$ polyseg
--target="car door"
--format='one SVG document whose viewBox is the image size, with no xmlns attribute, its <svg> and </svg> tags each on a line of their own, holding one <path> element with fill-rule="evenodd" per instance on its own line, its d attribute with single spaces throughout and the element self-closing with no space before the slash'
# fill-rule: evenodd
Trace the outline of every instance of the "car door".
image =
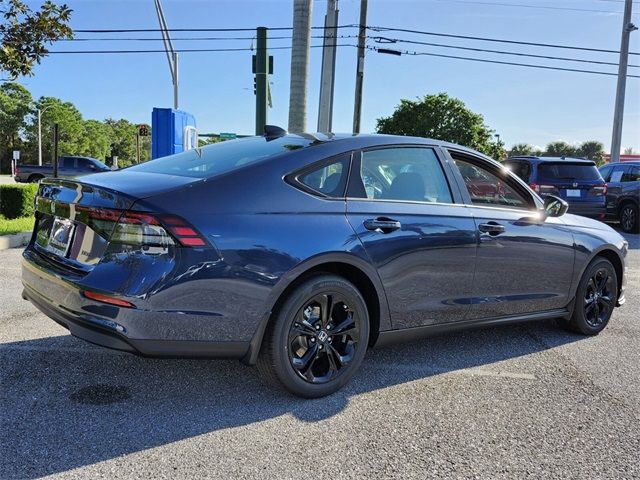
<svg viewBox="0 0 640 480">
<path fill-rule="evenodd" d="M 462 204 L 459 190 L 450 187 L 445 171 L 449 169 L 436 149 L 416 146 L 392 146 L 361 151 L 355 156 L 352 165 L 347 200 L 347 217 L 372 262 L 376 267 L 386 292 L 392 323 L 394 329 L 413 327 L 449 322 L 463 319 L 469 307 L 469 299 L 472 289 L 476 248 L 475 225 L 468 208 Z"/>
<path fill-rule="evenodd" d="M 607 194 L 606 199 L 607 210 L 616 216 L 620 198 L 623 192 L 623 177 L 629 166 L 622 164 L 613 165 L 605 181 L 607 184 Z"/>
<path fill-rule="evenodd" d="M 574 252 L 572 234 L 565 228 L 561 218 L 545 218 L 540 215 L 536 201 L 530 191 L 505 168 L 497 164 L 464 152 L 448 150 L 457 168 L 455 172 L 475 221 L 478 238 L 478 246 L 472 304 L 469 314 L 469 319 L 484 319 L 566 308 L 570 300 L 569 293 L 573 275 Z"/>
</svg>

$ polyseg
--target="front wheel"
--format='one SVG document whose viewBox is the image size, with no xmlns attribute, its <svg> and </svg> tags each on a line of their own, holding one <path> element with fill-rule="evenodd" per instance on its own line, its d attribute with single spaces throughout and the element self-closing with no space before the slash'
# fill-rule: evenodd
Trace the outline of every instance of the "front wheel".
<svg viewBox="0 0 640 480">
<path fill-rule="evenodd" d="M 638 216 L 638 208 L 635 204 L 627 203 L 621 207 L 619 217 L 620 224 L 623 231 L 627 233 L 638 233 L 640 224 Z"/>
<path fill-rule="evenodd" d="M 618 283 L 614 267 L 609 261 L 603 258 L 595 258 L 587 268 L 577 288 L 574 311 L 567 325 L 573 331 L 587 335 L 596 335 L 605 328 L 609 321 L 617 301 Z"/>
<path fill-rule="evenodd" d="M 366 352 L 369 335 L 369 321 L 368 312 L 364 299 L 356 287 L 344 279 L 333 275 L 322 275 L 309 279 L 297 287 L 288 297 L 268 326 L 258 361 L 258 368 L 268 380 L 296 395 L 308 398 L 315 398 L 332 394 L 344 386 L 358 370 Z"/>
</svg>

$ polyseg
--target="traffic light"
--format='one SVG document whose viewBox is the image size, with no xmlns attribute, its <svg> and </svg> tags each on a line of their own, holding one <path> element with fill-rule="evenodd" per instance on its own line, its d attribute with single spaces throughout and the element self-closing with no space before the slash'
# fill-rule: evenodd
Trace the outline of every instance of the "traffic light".
<svg viewBox="0 0 640 480">
<path fill-rule="evenodd" d="M 138 124 L 138 135 L 142 137 L 145 137 L 149 135 L 149 133 L 148 126 L 144 124 L 140 124 L 139 126 Z"/>
</svg>

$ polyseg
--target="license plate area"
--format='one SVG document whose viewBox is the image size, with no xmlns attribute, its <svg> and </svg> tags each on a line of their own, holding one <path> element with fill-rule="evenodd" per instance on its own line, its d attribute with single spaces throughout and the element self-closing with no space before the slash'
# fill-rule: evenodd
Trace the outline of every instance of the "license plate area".
<svg viewBox="0 0 640 480">
<path fill-rule="evenodd" d="M 36 242 L 44 251 L 60 257 L 66 257 L 69 251 L 75 231 L 75 225 L 70 219 L 59 217 L 52 217 L 50 222 L 51 226 L 48 232 L 39 231 Z"/>
<path fill-rule="evenodd" d="M 576 197 L 581 197 L 581 190 L 579 189 L 567 189 L 566 192 L 566 196 L 575 198 Z"/>
</svg>

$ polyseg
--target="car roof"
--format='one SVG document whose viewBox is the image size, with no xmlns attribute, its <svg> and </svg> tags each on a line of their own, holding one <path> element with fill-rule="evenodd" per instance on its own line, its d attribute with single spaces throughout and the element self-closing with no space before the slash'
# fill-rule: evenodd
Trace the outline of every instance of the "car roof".
<svg viewBox="0 0 640 480">
<path fill-rule="evenodd" d="M 535 163 L 560 162 L 566 162 L 576 164 L 595 165 L 595 162 L 591 160 L 583 158 L 567 157 L 550 157 L 528 156 L 516 156 L 510 157 L 505 161 L 514 160 L 526 160 L 531 161 Z"/>
<path fill-rule="evenodd" d="M 488 156 L 471 148 L 449 142 L 436 139 L 421 137 L 400 135 L 380 134 L 361 134 L 339 133 L 300 133 L 296 134 L 290 133 L 285 136 L 292 137 L 298 137 L 315 140 L 320 143 L 339 143 L 346 148 L 361 148 L 390 145 L 399 144 L 418 144 L 443 147 L 452 149 L 489 159 Z"/>
<path fill-rule="evenodd" d="M 627 165 L 638 166 L 640 166 L 640 161 L 626 161 L 622 162 L 613 162 L 607 163 L 601 166 L 600 168 L 607 166 Z"/>
</svg>

